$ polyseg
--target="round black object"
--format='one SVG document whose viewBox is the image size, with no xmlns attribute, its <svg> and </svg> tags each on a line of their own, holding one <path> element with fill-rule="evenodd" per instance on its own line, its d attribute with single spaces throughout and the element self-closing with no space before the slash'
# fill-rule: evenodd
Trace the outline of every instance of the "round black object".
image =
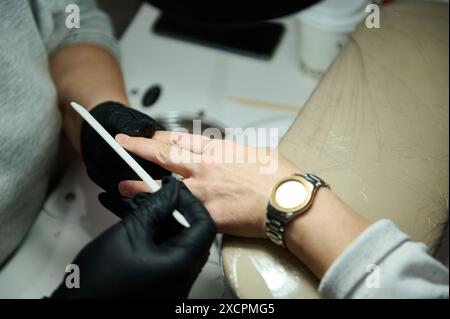
<svg viewBox="0 0 450 319">
<path fill-rule="evenodd" d="M 268 20 L 288 15 L 304 9 L 319 1 L 317 0 L 284 0 L 256 1 L 248 2 L 240 0 L 204 1 L 193 0 L 189 1 L 183 0 L 146 0 L 151 4 L 159 8 L 167 14 L 180 18 L 197 22 L 214 23 L 248 23 Z"/>
<path fill-rule="evenodd" d="M 142 100 L 142 105 L 145 107 L 149 107 L 153 105 L 158 99 L 160 97 L 161 91 L 162 91 L 160 86 L 158 85 L 154 85 L 150 87 L 149 87 L 145 93 L 144 94 Z"/>
</svg>

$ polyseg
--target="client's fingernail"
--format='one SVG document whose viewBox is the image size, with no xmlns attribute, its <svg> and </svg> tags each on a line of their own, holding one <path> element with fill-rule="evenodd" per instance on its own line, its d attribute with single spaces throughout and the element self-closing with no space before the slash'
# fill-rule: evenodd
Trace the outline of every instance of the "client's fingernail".
<svg viewBox="0 0 450 319">
<path fill-rule="evenodd" d="M 115 136 L 115 139 L 119 144 L 124 145 L 128 142 L 129 138 L 129 136 L 124 134 L 119 134 Z"/>
<path fill-rule="evenodd" d="M 118 188 L 120 194 L 124 196 L 128 196 L 131 195 L 130 188 L 130 183 L 126 181 L 123 181 L 119 183 Z"/>
</svg>

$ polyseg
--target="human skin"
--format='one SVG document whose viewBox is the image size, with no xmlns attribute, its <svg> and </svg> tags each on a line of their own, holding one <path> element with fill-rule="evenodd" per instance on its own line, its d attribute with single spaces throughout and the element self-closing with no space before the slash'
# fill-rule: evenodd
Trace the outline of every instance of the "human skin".
<svg viewBox="0 0 450 319">
<path fill-rule="evenodd" d="M 89 110 L 101 102 L 110 101 L 114 101 L 122 104 L 126 106 L 129 104 L 122 75 L 119 64 L 114 56 L 106 50 L 94 44 L 82 43 L 78 43 L 66 47 L 59 50 L 49 58 L 49 64 L 51 73 L 58 95 L 58 102 L 62 113 L 64 130 L 69 140 L 76 150 L 80 153 L 80 134 L 82 119 L 78 115 L 70 106 L 70 101 L 75 101 L 84 106 Z"/>
<path fill-rule="evenodd" d="M 262 174 L 261 169 L 266 163 L 245 160 L 251 151 L 266 152 L 267 149 L 240 145 L 231 141 L 213 140 L 204 137 L 182 133 L 164 132 L 157 132 L 152 139 L 129 137 L 120 133 L 115 139 L 127 150 L 145 159 L 153 162 L 184 177 L 184 182 L 194 195 L 201 200 L 210 213 L 218 228 L 219 232 L 231 235 L 258 238 L 267 238 L 265 233 L 266 211 L 271 191 L 276 182 L 294 173 L 303 174 L 305 173 L 279 153 L 273 155 L 277 162 L 277 169 L 269 174 Z M 320 279 L 337 257 L 369 226 L 369 222 L 341 200 L 333 191 L 326 188 L 320 188 L 310 209 L 305 213 L 295 218 L 287 225 L 284 236 L 286 247 L 309 268 Z M 140 192 L 148 192 L 146 185 L 138 181 L 125 181 L 119 184 L 119 190 L 123 196 L 131 197 Z M 234 162 L 225 162 L 223 155 L 211 160 L 211 154 L 224 154 L 225 149 L 237 151 Z"/>
</svg>

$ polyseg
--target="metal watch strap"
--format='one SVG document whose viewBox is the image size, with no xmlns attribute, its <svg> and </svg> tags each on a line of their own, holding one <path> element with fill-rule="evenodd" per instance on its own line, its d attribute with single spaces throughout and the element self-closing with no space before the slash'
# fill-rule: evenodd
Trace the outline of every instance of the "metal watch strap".
<svg viewBox="0 0 450 319">
<path fill-rule="evenodd" d="M 307 173 L 304 175 L 299 174 L 295 174 L 293 175 L 301 176 L 305 177 L 308 181 L 312 183 L 316 188 L 323 187 L 330 188 L 329 184 L 328 184 L 323 180 L 319 177 L 313 174 Z"/>
<path fill-rule="evenodd" d="M 285 226 L 289 218 L 285 218 L 284 221 L 277 210 L 269 203 L 267 209 L 266 232 L 266 234 L 271 241 L 280 246 L 285 246 L 283 237 L 284 231 Z"/>
<path fill-rule="evenodd" d="M 284 240 L 284 233 L 285 227 L 287 223 L 295 213 L 285 214 L 281 214 L 269 203 L 267 209 L 266 234 L 271 241 L 280 246 L 285 247 Z M 329 184 L 317 176 L 313 174 L 306 173 L 305 175 L 297 174 L 293 175 L 301 176 L 308 180 L 315 188 L 324 187 L 330 188 Z"/>
</svg>

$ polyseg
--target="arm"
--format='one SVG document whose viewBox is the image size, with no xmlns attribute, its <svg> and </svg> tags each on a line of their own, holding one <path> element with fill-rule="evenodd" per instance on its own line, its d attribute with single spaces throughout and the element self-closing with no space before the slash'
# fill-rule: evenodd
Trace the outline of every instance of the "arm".
<svg viewBox="0 0 450 319">
<path fill-rule="evenodd" d="M 426 246 L 421 243 L 414 242 L 405 234 L 400 231 L 391 221 L 382 220 L 370 225 L 368 221 L 353 210 L 329 189 L 323 188 L 318 191 L 313 205 L 307 213 L 293 220 L 288 226 L 285 233 L 286 247 L 303 262 L 321 281 L 319 288 L 321 295 L 328 298 L 448 298 L 449 277 L 447 268 L 428 254 Z"/>
<path fill-rule="evenodd" d="M 385 297 L 419 296 L 442 297 L 446 288 L 448 297 L 448 270 L 421 249 L 391 223 L 389 229 L 381 229 L 375 224 L 369 227 L 369 222 L 347 205 L 331 190 L 320 188 L 313 204 L 309 210 L 289 223 L 285 232 L 286 247 L 305 264 L 319 279 L 323 279 L 321 291 L 327 297 L 376 297 L 384 293 Z M 115 138 L 128 150 L 144 158 L 185 176 L 184 183 L 204 203 L 217 225 L 219 232 L 240 236 L 265 238 L 264 226 L 266 219 L 266 209 L 271 189 L 278 180 L 294 173 L 304 173 L 280 154 L 274 154 L 273 160 L 277 160 L 277 169 L 271 174 L 261 174 L 259 168 L 268 162 L 250 163 L 245 154 L 251 153 L 252 147 L 242 147 L 243 152 L 237 153 L 236 161 L 232 163 L 226 162 L 219 157 L 213 163 L 207 155 L 234 145 L 227 141 L 212 141 L 205 138 L 185 135 L 177 133 L 157 132 L 153 139 L 135 138 L 120 135 Z M 385 289 L 366 289 L 363 278 L 369 274 L 366 269 L 370 264 L 376 264 L 387 271 L 381 273 Z M 122 195 L 131 197 L 138 192 L 145 191 L 147 187 L 139 182 L 126 181 L 118 185 Z M 186 161 L 182 162 L 173 156 L 181 154 Z M 192 145 L 202 145 L 198 149 Z M 256 151 L 266 152 L 265 148 Z"/>
<path fill-rule="evenodd" d="M 57 90 L 59 105 L 62 113 L 64 129 L 69 141 L 82 156 L 87 169 L 87 173 L 96 184 L 108 191 L 117 190 L 117 184 L 120 180 L 138 178 L 131 170 L 109 146 L 99 137 L 97 133 L 86 124 L 82 125 L 82 120 L 68 104 L 73 100 L 85 106 L 98 121 L 113 135 L 119 132 L 130 134 L 134 136 L 142 136 L 151 137 L 154 131 L 164 129 L 152 119 L 139 111 L 128 107 L 128 101 L 120 67 L 117 60 L 118 50 L 107 16 L 96 8 L 94 0 L 75 0 L 80 9 L 80 28 L 68 29 L 65 25 L 66 15 L 62 7 L 52 14 L 54 18 L 54 25 L 53 32 L 46 42 L 50 58 L 49 64 L 51 73 Z M 141 163 L 145 169 L 159 178 L 169 173 L 149 163 Z"/>
<path fill-rule="evenodd" d="M 369 222 L 344 203 L 333 191 L 322 187 L 318 191 L 312 207 L 304 214 L 295 219 L 287 225 L 285 233 L 285 239 L 287 248 L 297 257 L 320 279 L 331 265 L 356 238 L 369 226 Z"/>
<path fill-rule="evenodd" d="M 119 135 L 118 140 L 125 148 L 140 157 L 157 163 L 167 169 L 187 177 L 184 182 L 197 197 L 202 200 L 216 222 L 219 232 L 238 236 L 262 238 L 266 238 L 265 230 L 266 210 L 271 190 L 277 181 L 293 173 L 304 173 L 279 153 L 272 160 L 277 162 L 277 170 L 270 174 L 261 174 L 259 169 L 263 165 L 267 166 L 267 162 L 250 163 L 246 157 L 251 151 L 265 151 L 261 149 L 248 147 L 237 153 L 236 162 L 228 163 L 217 158 L 214 163 L 202 166 L 201 161 L 207 162 L 206 154 L 214 153 L 210 148 L 221 149 L 224 156 L 228 146 L 237 151 L 233 143 L 211 140 L 193 136 L 194 140 L 183 140 L 190 135 L 165 132 L 157 132 L 152 139 L 138 138 L 130 138 L 123 140 L 124 135 Z M 355 212 L 328 189 L 320 188 L 314 203 L 308 212 L 290 222 L 285 233 L 286 246 L 312 270 L 317 277 L 321 278 L 330 265 L 355 238 L 370 224 Z M 128 181 L 118 185 L 123 196 L 133 197 L 136 193 L 148 190 L 144 183 Z M 195 157 L 199 151 L 192 148 L 195 144 L 202 145 L 204 156 L 195 162 Z M 178 147 L 185 153 L 185 161 L 181 163 L 173 156 L 180 153 Z M 259 160 L 264 156 L 257 156 Z M 199 138 L 203 140 L 195 142 Z"/>
<path fill-rule="evenodd" d="M 73 4 L 79 6 L 80 28 L 67 28 L 66 23 L 67 14 L 65 4 L 50 6 L 52 11 L 46 13 L 53 17 L 51 33 L 43 35 L 43 40 L 46 46 L 49 57 L 49 67 L 57 92 L 59 105 L 62 113 L 64 129 L 71 143 L 80 152 L 80 144 L 79 140 L 81 120 L 72 110 L 69 105 L 70 100 L 75 100 L 90 109 L 101 102 L 113 100 L 128 106 L 127 99 L 121 72 L 117 59 L 119 52 L 108 17 L 98 9 L 94 0 L 74 0 Z"/>
<path fill-rule="evenodd" d="M 151 137 L 155 130 L 165 129 L 143 113 L 128 107 L 128 101 L 122 76 L 118 62 L 112 54 L 106 50 L 93 44 L 78 43 L 65 47 L 50 57 L 51 72 L 58 92 L 59 104 L 62 112 L 64 128 L 67 137 L 78 152 L 82 153 L 89 177 L 99 186 L 108 191 L 116 190 L 118 182 L 124 179 L 137 179 L 136 175 L 87 123 L 82 126 L 82 118 L 71 108 L 69 103 L 73 100 L 85 106 L 98 121 L 113 135 L 122 132 L 139 136 Z M 154 176 L 161 177 L 170 174 L 151 163 L 135 158 L 141 165 L 145 169 Z"/>
<path fill-rule="evenodd" d="M 114 56 L 106 50 L 93 44 L 79 43 L 65 47 L 54 54 L 50 58 L 50 69 L 57 89 L 60 108 L 62 113 L 65 132 L 70 141 L 77 151 L 80 151 L 80 141 L 81 119 L 69 105 L 70 101 L 74 100 L 90 109 L 102 102 L 113 100 L 125 105 L 129 105 L 120 68 Z"/>
</svg>

